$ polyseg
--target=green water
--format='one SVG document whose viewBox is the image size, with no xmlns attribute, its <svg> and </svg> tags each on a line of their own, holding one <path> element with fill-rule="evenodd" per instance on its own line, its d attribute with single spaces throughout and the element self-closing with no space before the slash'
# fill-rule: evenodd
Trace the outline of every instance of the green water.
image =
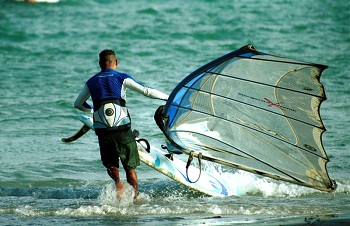
<svg viewBox="0 0 350 226">
<path fill-rule="evenodd" d="M 350 2 L 343 0 L 280 0 L 262 1 L 258 0 L 238 1 L 227 0 L 163 1 L 61 0 L 56 3 L 26 3 L 22 1 L 0 0 L 0 107 L 0 166 L 0 222 L 4 225 L 117 225 L 130 224 L 139 225 L 258 224 L 310 224 L 320 222 L 336 223 L 349 221 L 350 197 L 350 153 L 350 124 L 349 51 L 350 47 Z M 327 166 L 330 176 L 336 180 L 339 186 L 334 194 L 323 193 L 311 189 L 265 179 L 232 169 L 222 169 L 234 185 L 248 191 L 242 197 L 216 198 L 204 196 L 178 184 L 143 164 L 138 169 L 141 196 L 139 203 L 116 203 L 113 186 L 100 161 L 96 136 L 91 132 L 76 142 L 69 144 L 62 143 L 60 139 L 74 134 L 82 124 L 74 118 L 79 112 L 73 108 L 73 103 L 86 80 L 98 71 L 98 54 L 102 49 L 111 48 L 117 52 L 119 61 L 118 70 L 129 73 L 141 83 L 169 93 L 187 75 L 204 64 L 249 43 L 260 51 L 305 61 L 325 64 L 330 67 L 322 74 L 321 81 L 324 85 L 328 99 L 321 106 L 321 115 L 327 130 L 323 136 L 323 142 L 330 161 Z M 127 95 L 129 109 L 133 119 L 133 126 L 156 147 L 163 143 L 163 138 L 153 119 L 154 111 L 164 102 L 150 99 L 129 91 Z"/>
</svg>

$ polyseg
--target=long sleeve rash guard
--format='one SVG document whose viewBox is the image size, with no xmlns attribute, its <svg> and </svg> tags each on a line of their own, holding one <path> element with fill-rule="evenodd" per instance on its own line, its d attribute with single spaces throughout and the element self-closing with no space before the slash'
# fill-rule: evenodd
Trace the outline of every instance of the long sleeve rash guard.
<svg viewBox="0 0 350 226">
<path fill-rule="evenodd" d="M 83 89 L 74 103 L 74 107 L 80 110 L 85 112 L 89 112 L 93 113 L 93 107 L 86 103 L 87 100 L 91 95 L 93 102 L 98 101 L 105 99 L 113 98 L 126 100 L 126 90 L 127 88 L 139 93 L 145 96 L 157 99 L 168 100 L 168 95 L 162 92 L 152 88 L 141 85 L 134 80 L 130 75 L 124 73 L 120 73 L 112 69 L 105 69 L 88 80 Z"/>
</svg>

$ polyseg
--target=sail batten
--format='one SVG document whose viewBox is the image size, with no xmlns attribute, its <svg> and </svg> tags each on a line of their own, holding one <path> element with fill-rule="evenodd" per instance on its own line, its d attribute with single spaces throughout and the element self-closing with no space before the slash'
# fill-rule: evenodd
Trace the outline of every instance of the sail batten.
<svg viewBox="0 0 350 226">
<path fill-rule="evenodd" d="M 205 114 L 208 116 L 215 117 L 224 121 L 236 124 L 242 127 L 245 127 L 246 129 L 255 130 L 256 132 L 264 134 L 266 136 L 270 136 L 283 142 L 287 143 L 287 144 L 301 149 L 306 152 L 310 153 L 310 154 L 319 156 L 319 157 L 325 159 L 323 160 L 328 160 L 328 158 L 326 158 L 323 156 L 318 155 L 316 152 L 310 150 L 305 147 L 301 147 L 296 145 L 292 143 L 290 143 L 286 140 L 281 138 L 278 134 L 274 134 L 270 131 L 263 131 L 261 128 L 259 129 L 254 128 L 247 125 L 241 124 L 238 122 L 233 121 L 223 118 L 214 115 L 210 115 L 206 113 L 197 111 L 189 108 L 182 108 L 185 109 L 195 111 L 195 112 Z M 187 130 L 181 130 L 178 129 L 173 131 L 173 132 L 180 133 L 184 133 L 199 134 L 203 136 L 205 136 L 206 135 L 195 131 Z M 205 146 L 201 144 L 200 146 L 203 147 Z M 213 139 L 215 138 L 210 137 Z"/>
<path fill-rule="evenodd" d="M 314 125 L 308 122 L 300 120 L 296 118 L 292 118 L 292 117 L 281 114 L 282 113 L 272 111 L 265 108 L 262 108 L 255 105 L 249 104 L 250 103 L 240 101 L 236 99 L 228 98 L 222 95 L 210 93 L 209 91 L 205 91 L 191 87 L 187 87 L 185 86 L 187 89 L 192 90 L 199 92 L 205 93 L 222 98 L 235 102 L 246 105 L 265 111 L 293 120 L 298 121 L 305 124 L 310 126 L 314 126 L 322 130 L 325 130 L 324 126 Z M 204 112 L 197 111 L 199 113 L 205 114 L 209 116 L 214 116 L 222 119 L 223 120 L 227 120 L 227 119 L 219 117 L 219 116 L 211 114 L 208 114 Z M 196 110 L 192 108 L 188 107 L 187 108 L 182 106 L 181 108 L 189 110 L 196 111 Z"/>
<path fill-rule="evenodd" d="M 322 135 L 325 129 L 319 113 L 320 105 L 326 98 L 323 86 L 319 80 L 322 72 L 328 66 L 318 64 L 308 63 L 259 52 L 249 45 L 215 60 L 203 66 L 189 75 L 175 87 L 168 100 L 160 117 L 164 123 L 160 126 L 168 141 L 168 150 L 175 152 L 202 154 L 204 159 L 221 164 L 255 173 L 264 176 L 326 191 L 331 191 L 335 189 L 335 184 L 330 178 L 326 169 L 326 165 L 329 160 L 322 143 Z"/>
<path fill-rule="evenodd" d="M 224 77 L 228 77 L 230 78 L 239 80 L 248 82 L 262 85 L 280 89 L 298 93 L 306 95 L 310 95 L 318 98 L 325 99 L 325 96 L 320 96 L 316 95 L 301 91 L 292 89 L 285 87 L 278 86 L 270 84 L 268 84 L 251 80 L 246 79 L 235 76 L 227 75 L 218 73 L 214 73 L 209 71 L 207 71 L 204 73 L 219 75 Z M 190 88 L 192 87 L 185 86 L 183 87 Z"/>
</svg>

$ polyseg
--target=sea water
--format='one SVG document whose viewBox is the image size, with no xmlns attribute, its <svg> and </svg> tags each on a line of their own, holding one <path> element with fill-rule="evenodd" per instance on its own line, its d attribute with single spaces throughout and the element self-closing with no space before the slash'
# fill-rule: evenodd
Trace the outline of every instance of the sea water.
<svg viewBox="0 0 350 226">
<path fill-rule="evenodd" d="M 345 0 L 269 0 L 219 0 L 168 1 L 154 0 L 60 0 L 53 3 L 27 3 L 17 0 L 0 0 L 0 167 L 0 225 L 233 225 L 270 225 L 325 224 L 336 225 L 350 221 L 350 122 L 349 56 L 350 42 L 350 2 Z M 168 93 L 188 74 L 208 62 L 247 44 L 253 44 L 259 51 L 306 61 L 328 65 L 321 78 L 328 100 L 322 103 L 320 112 L 327 131 L 323 135 L 323 143 L 330 160 L 327 166 L 330 176 L 338 182 L 338 190 L 333 193 L 327 193 L 304 187 L 276 181 L 233 169 L 209 164 L 205 165 L 206 169 L 230 182 L 232 186 L 243 192 L 240 196 L 221 198 L 210 197 L 194 191 L 166 177 L 143 164 L 137 169 L 139 181 L 140 198 L 134 203 L 132 199 L 132 188 L 126 184 L 126 196 L 120 203 L 116 199 L 115 188 L 100 161 L 97 139 L 92 131 L 74 143 L 62 143 L 60 138 L 72 136 L 82 125 L 75 117 L 80 112 L 73 108 L 73 103 L 88 78 L 98 71 L 98 53 L 105 48 L 113 48 L 117 53 L 119 61 L 118 70 L 129 73 L 141 83 Z M 163 101 L 150 99 L 128 90 L 127 99 L 134 127 L 156 147 L 164 143 L 163 136 L 153 120 L 154 112 Z M 122 178 L 125 182 L 124 173 L 121 169 Z"/>
</svg>

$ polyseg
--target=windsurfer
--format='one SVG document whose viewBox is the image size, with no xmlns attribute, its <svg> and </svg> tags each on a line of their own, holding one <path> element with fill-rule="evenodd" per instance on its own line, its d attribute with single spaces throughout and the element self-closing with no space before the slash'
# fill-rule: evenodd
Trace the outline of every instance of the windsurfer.
<svg viewBox="0 0 350 226">
<path fill-rule="evenodd" d="M 168 95 L 155 89 L 143 86 L 136 82 L 130 75 L 116 71 L 118 63 L 114 50 L 103 50 L 99 55 L 99 63 L 101 71 L 89 79 L 86 83 L 83 89 L 74 103 L 74 107 L 85 112 L 89 112 L 94 113 L 94 128 L 99 141 L 101 159 L 104 166 L 106 167 L 108 175 L 115 181 L 118 199 L 121 200 L 124 191 L 124 187 L 123 183 L 120 179 L 119 172 L 119 158 L 126 173 L 127 181 L 135 190 L 134 200 L 138 195 L 138 181 L 135 169 L 140 163 L 137 145 L 131 129 L 131 121 L 126 106 L 126 88 L 130 89 L 149 97 L 166 100 L 168 99 Z M 87 99 L 91 96 L 93 107 L 86 103 Z"/>
</svg>

